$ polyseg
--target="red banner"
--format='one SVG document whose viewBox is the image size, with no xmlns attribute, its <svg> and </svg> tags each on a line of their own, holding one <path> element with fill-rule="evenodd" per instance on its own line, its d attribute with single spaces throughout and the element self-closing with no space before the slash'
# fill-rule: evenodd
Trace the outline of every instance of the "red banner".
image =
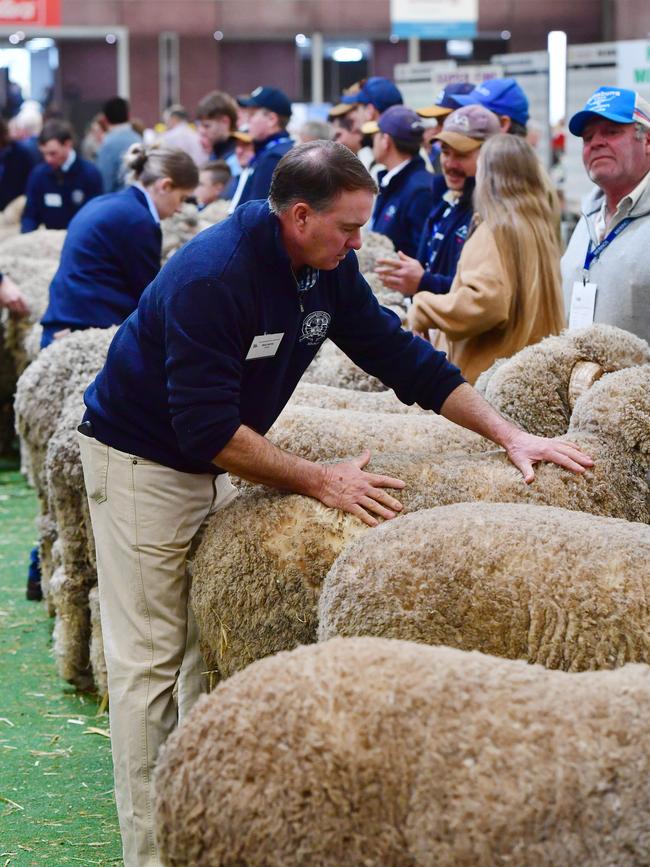
<svg viewBox="0 0 650 867">
<path fill-rule="evenodd" d="M 61 24 L 60 7 L 60 0 L 0 0 L 0 26 L 57 26 Z"/>
</svg>

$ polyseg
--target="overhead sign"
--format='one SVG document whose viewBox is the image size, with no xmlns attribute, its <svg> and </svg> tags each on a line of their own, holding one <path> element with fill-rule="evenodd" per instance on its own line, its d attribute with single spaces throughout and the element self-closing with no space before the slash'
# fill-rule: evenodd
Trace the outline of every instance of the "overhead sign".
<svg viewBox="0 0 650 867">
<path fill-rule="evenodd" d="M 402 37 L 416 37 L 426 39 L 473 39 L 477 34 L 478 6 L 479 0 L 390 0 L 392 34 Z"/>
<path fill-rule="evenodd" d="M 471 65 L 457 66 L 454 61 L 434 61 L 414 64 L 396 64 L 394 68 L 394 79 L 403 96 L 405 104 L 415 108 L 419 108 L 432 105 L 444 87 L 448 84 L 466 82 L 475 85 L 503 75 L 503 68 L 498 65 Z"/>
<path fill-rule="evenodd" d="M 0 27 L 5 26 L 57 26 L 61 24 L 60 5 L 60 0 L 0 0 Z"/>
</svg>

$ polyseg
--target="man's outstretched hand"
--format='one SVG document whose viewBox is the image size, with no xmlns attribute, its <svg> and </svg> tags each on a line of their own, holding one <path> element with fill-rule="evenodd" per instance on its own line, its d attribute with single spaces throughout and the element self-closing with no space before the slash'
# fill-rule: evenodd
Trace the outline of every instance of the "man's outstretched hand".
<svg viewBox="0 0 650 867">
<path fill-rule="evenodd" d="M 363 469 L 370 461 L 370 450 L 365 450 L 359 457 L 349 461 L 325 466 L 321 487 L 316 496 L 324 505 L 351 513 L 360 519 L 369 526 L 375 526 L 379 523 L 374 514 L 386 519 L 394 518 L 398 512 L 402 510 L 402 504 L 385 490 L 386 488 L 401 489 L 405 487 L 405 483 L 399 479 L 367 472 Z"/>
<path fill-rule="evenodd" d="M 581 473 L 594 465 L 593 459 L 586 454 L 574 443 L 561 439 L 550 439 L 530 434 L 517 429 L 503 444 L 509 459 L 521 472 L 525 482 L 529 484 L 533 481 L 535 476 L 533 466 L 537 461 L 547 461 L 563 467 L 575 473 Z"/>
</svg>

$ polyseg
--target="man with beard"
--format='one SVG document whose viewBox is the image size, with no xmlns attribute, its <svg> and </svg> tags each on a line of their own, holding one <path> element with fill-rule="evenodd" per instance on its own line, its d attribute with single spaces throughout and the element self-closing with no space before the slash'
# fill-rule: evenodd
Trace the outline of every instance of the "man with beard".
<svg viewBox="0 0 650 867">
<path fill-rule="evenodd" d="M 479 151 L 484 141 L 501 130 L 498 118 L 490 111 L 478 105 L 463 107 L 449 114 L 435 138 L 441 142 L 441 160 L 442 176 L 435 176 L 433 189 L 436 202 L 427 219 L 421 236 L 416 258 L 412 258 L 399 251 L 398 259 L 390 258 L 380 259 L 377 271 L 385 287 L 410 297 L 420 290 L 444 295 L 450 289 L 463 245 L 467 237 L 473 212 L 472 199 Z"/>
</svg>

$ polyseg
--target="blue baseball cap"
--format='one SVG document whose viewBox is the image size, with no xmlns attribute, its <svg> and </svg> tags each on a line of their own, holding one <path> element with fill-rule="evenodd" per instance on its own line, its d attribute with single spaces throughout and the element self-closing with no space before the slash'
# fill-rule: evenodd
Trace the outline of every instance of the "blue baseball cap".
<svg viewBox="0 0 650 867">
<path fill-rule="evenodd" d="M 607 86 L 602 86 L 595 91 L 589 99 L 582 110 L 573 115 L 569 123 L 569 131 L 576 136 L 582 136 L 585 125 L 595 117 L 602 118 L 622 124 L 640 123 L 650 129 L 650 104 L 635 91 Z"/>
<path fill-rule="evenodd" d="M 395 84 L 388 79 L 380 77 L 372 77 L 363 82 L 358 93 L 343 96 L 341 102 L 345 104 L 372 104 L 381 114 L 393 105 L 400 105 L 404 103 L 401 93 Z"/>
<path fill-rule="evenodd" d="M 479 104 L 500 116 L 504 115 L 525 126 L 529 118 L 529 102 L 524 92 L 515 80 L 511 78 L 489 79 L 478 85 L 469 93 L 464 95 L 458 94 L 453 97 L 458 105 L 464 105 Z"/>
<path fill-rule="evenodd" d="M 389 135 L 393 138 L 406 142 L 411 142 L 416 144 L 421 142 L 425 126 L 420 117 L 412 110 L 402 105 L 394 105 L 381 114 L 377 121 L 370 121 L 361 127 L 362 134 L 374 134 L 380 131 Z"/>
<path fill-rule="evenodd" d="M 441 117 L 449 114 L 458 108 L 458 104 L 455 100 L 454 96 L 468 94 L 474 90 L 474 85 L 468 82 L 455 82 L 447 85 L 441 90 L 435 100 L 434 105 L 416 110 L 419 116 L 427 118 Z"/>
<path fill-rule="evenodd" d="M 281 90 L 271 87 L 262 87 L 260 86 L 251 92 L 250 96 L 244 97 L 238 97 L 237 101 L 240 106 L 245 107 L 264 108 L 284 117 L 290 117 L 292 113 L 292 108 L 291 103 L 287 96 Z"/>
</svg>

